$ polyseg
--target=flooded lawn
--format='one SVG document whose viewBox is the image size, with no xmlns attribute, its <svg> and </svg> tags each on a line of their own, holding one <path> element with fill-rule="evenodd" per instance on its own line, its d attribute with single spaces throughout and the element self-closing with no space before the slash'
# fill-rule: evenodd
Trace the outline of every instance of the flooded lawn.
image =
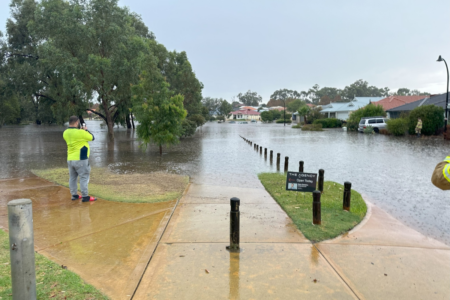
<svg viewBox="0 0 450 300">
<path fill-rule="evenodd" d="M 243 136 L 268 149 L 281 154 L 282 168 L 285 156 L 289 156 L 290 170 L 298 171 L 298 160 L 305 161 L 305 172 L 316 172 L 321 168 L 325 170 L 325 179 L 339 182 L 350 181 L 354 189 L 359 191 L 369 200 L 387 211 L 406 224 L 429 236 L 450 244 L 450 193 L 438 190 L 431 183 L 430 178 L 436 164 L 450 153 L 450 143 L 437 138 L 419 139 L 412 137 L 394 137 L 379 135 L 366 135 L 335 130 L 320 132 L 306 132 L 276 124 L 224 124 L 208 123 L 194 137 L 185 139 L 178 145 L 165 150 L 161 158 L 156 147 L 149 147 L 146 151 L 142 151 L 133 131 L 121 128 L 116 130 L 116 140 L 112 143 L 106 142 L 107 131 L 96 121 L 86 121 L 87 125 L 96 138 L 91 144 L 91 164 L 97 167 L 106 167 L 117 173 L 163 171 L 190 176 L 193 183 L 200 184 L 263 188 L 256 175 L 260 172 L 277 171 L 273 165 L 239 137 Z M 0 130 L 0 178 L 10 178 L 31 176 L 30 170 L 60 167 L 66 167 L 66 145 L 62 138 L 63 126 L 25 126 L 5 127 Z"/>
</svg>

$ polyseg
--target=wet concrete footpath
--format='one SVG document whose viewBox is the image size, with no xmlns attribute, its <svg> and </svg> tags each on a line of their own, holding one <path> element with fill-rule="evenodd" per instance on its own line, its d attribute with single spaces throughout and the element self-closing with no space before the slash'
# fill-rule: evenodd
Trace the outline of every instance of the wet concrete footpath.
<svg viewBox="0 0 450 300">
<path fill-rule="evenodd" d="M 298 231 L 285 213 L 264 189 L 198 185 L 193 184 L 181 200 L 141 281 L 133 299 L 448 299 L 450 292 L 450 247 L 438 241 L 427 237 L 404 225 L 376 206 L 370 205 L 368 215 L 361 224 L 349 233 L 333 240 L 312 244 Z M 229 199 L 235 196 L 241 198 L 241 253 L 230 253 L 225 249 L 229 242 Z"/>
<path fill-rule="evenodd" d="M 68 189 L 37 177 L 0 180 L 0 228 L 8 230 L 7 203 L 14 199 L 27 198 L 32 200 L 35 244 L 35 250 L 40 253 L 80 275 L 85 281 L 93 285 L 112 299 L 130 299 L 136 288 L 152 255 L 173 210 L 177 200 L 167 202 L 151 204 L 136 204 L 112 202 L 100 199 L 91 203 L 83 203 L 79 200 L 71 202 L 71 196 Z"/>
</svg>

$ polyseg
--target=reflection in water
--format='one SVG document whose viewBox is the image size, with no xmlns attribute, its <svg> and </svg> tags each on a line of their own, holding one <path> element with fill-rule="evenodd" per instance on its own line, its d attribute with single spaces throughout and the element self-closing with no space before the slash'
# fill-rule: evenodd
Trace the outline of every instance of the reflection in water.
<svg viewBox="0 0 450 300">
<path fill-rule="evenodd" d="M 240 287 L 239 284 L 239 267 L 240 263 L 239 258 L 240 260 L 239 254 L 241 253 L 229 252 L 230 256 L 229 278 L 229 299 L 232 300 L 240 299 L 239 292 Z"/>
<path fill-rule="evenodd" d="M 316 247 L 313 245 L 311 245 L 311 267 L 315 270 L 318 265 L 319 258 L 320 254 Z"/>
<path fill-rule="evenodd" d="M 193 137 L 184 139 L 177 145 L 163 149 L 164 153 L 161 157 L 156 146 L 151 146 L 144 150 L 140 149 L 135 130 L 115 129 L 115 142 L 107 143 L 107 127 L 101 128 L 99 121 L 85 121 L 96 138 L 91 144 L 91 165 L 95 167 L 106 167 L 117 173 L 134 172 L 143 173 L 163 171 L 190 176 L 193 183 L 200 184 L 257 188 L 263 188 L 257 177 L 257 173 L 279 170 L 279 165 L 264 159 L 244 141 L 239 136 L 243 136 L 258 145 L 273 151 L 275 161 L 277 153 L 290 158 L 292 171 L 298 171 L 298 161 L 304 161 L 304 172 L 316 172 L 321 168 L 325 169 L 326 179 L 338 182 L 350 181 L 353 188 L 368 196 L 377 205 L 408 225 L 427 235 L 442 241 L 450 245 L 450 194 L 434 187 L 429 180 L 435 165 L 449 154 L 448 143 L 439 138 L 398 137 L 379 135 L 368 135 L 332 130 L 320 132 L 304 132 L 275 124 L 227 124 L 207 123 L 202 130 Z M 30 125 L 24 126 L 3 127 L 0 131 L 0 178 L 31 176 L 30 170 L 57 167 L 66 168 L 66 145 L 62 137 L 63 127 Z"/>
</svg>

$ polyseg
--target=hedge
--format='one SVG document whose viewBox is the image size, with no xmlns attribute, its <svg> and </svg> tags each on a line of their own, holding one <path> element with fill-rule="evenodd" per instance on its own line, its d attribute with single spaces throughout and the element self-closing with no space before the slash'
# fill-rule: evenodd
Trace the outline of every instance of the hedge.
<svg viewBox="0 0 450 300">
<path fill-rule="evenodd" d="M 328 118 L 326 119 L 318 119 L 313 122 L 313 124 L 322 124 L 322 128 L 338 128 L 342 126 L 342 124 L 341 120 L 334 118 Z"/>
<path fill-rule="evenodd" d="M 415 128 L 417 124 L 418 118 L 421 118 L 422 122 L 422 129 L 421 133 L 425 135 L 431 135 L 435 134 L 438 130 L 444 126 L 444 109 L 435 105 L 425 105 L 416 108 L 412 110 L 409 116 L 409 134 L 415 134 Z"/>
<path fill-rule="evenodd" d="M 397 119 L 391 119 L 387 121 L 387 130 L 392 134 L 398 136 L 404 135 L 408 130 L 409 126 L 409 119 L 405 118 L 399 118 Z"/>
<path fill-rule="evenodd" d="M 276 123 L 289 123 L 289 124 L 293 122 L 291 120 L 287 120 L 279 119 L 281 120 L 277 120 Z"/>
</svg>

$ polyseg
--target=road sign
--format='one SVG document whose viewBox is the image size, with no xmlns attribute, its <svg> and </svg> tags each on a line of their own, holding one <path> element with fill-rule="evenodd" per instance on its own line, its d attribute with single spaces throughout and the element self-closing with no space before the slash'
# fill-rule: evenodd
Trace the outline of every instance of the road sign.
<svg viewBox="0 0 450 300">
<path fill-rule="evenodd" d="M 316 190 L 317 174 L 313 173 L 287 172 L 286 185 L 286 190 L 293 191 L 308 192 L 312 192 Z"/>
</svg>

